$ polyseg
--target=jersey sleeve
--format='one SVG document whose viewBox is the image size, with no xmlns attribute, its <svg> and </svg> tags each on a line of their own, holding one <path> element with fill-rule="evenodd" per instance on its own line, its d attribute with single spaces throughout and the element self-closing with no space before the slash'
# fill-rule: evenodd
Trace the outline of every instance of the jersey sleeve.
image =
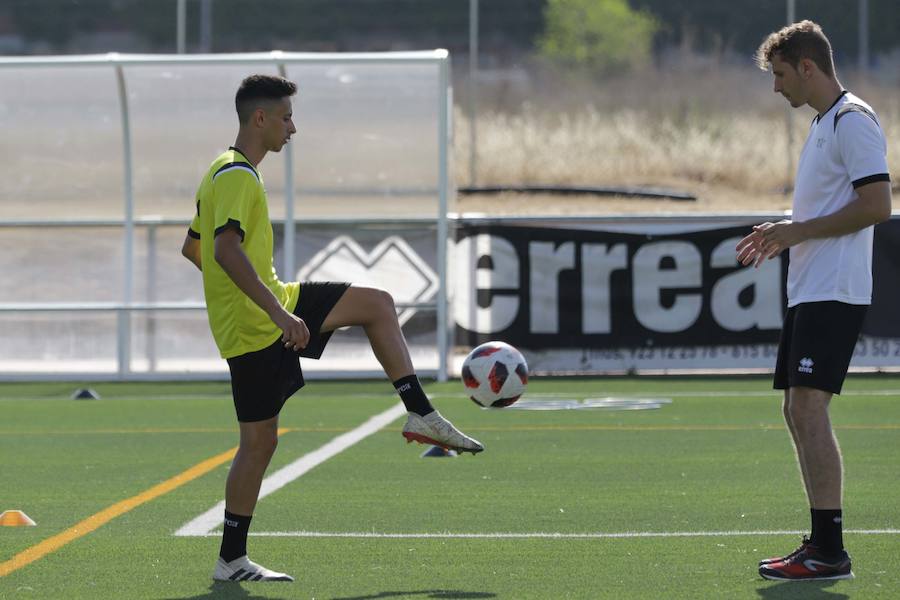
<svg viewBox="0 0 900 600">
<path fill-rule="evenodd" d="M 890 181 L 887 162 L 885 137 L 879 125 L 872 114 L 864 111 L 851 111 L 844 114 L 835 127 L 835 133 L 842 161 L 846 168 L 854 188 L 877 181 Z"/>
<path fill-rule="evenodd" d="M 250 216 L 254 201 L 258 181 L 253 173 L 241 168 L 234 168 L 218 173 L 214 182 L 215 188 L 214 232 L 215 236 L 227 229 L 232 228 L 239 232 L 242 242 L 246 232 L 245 228 L 250 220 Z"/>
<path fill-rule="evenodd" d="M 201 238 L 200 229 L 199 200 L 197 202 L 197 209 L 189 227 L 187 234 L 192 238 L 199 240 Z"/>
</svg>

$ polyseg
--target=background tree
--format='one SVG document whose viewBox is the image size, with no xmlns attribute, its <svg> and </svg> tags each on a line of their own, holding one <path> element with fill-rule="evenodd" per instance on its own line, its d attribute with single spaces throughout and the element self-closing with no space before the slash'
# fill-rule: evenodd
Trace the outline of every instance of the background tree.
<svg viewBox="0 0 900 600">
<path fill-rule="evenodd" d="M 539 53 L 546 58 L 569 66 L 602 74 L 625 71 L 646 64 L 651 58 L 653 37 L 658 27 L 657 20 L 647 12 L 632 9 L 625 0 L 547 0 L 545 11 L 545 29 L 538 41 Z"/>
</svg>

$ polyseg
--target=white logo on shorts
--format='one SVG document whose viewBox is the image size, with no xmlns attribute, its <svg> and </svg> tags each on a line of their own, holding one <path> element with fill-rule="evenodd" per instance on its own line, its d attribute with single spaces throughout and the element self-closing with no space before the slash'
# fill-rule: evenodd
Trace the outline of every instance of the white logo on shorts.
<svg viewBox="0 0 900 600">
<path fill-rule="evenodd" d="M 811 358 L 805 357 L 799 360 L 799 364 L 798 371 L 803 373 L 812 374 L 814 362 Z"/>
</svg>

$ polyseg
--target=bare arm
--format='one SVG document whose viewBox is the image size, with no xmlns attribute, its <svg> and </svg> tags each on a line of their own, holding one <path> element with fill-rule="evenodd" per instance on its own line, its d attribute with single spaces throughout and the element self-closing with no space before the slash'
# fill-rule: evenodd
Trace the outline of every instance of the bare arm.
<svg viewBox="0 0 900 600">
<path fill-rule="evenodd" d="M 198 269 L 202 271 L 201 254 L 201 245 L 199 240 L 188 235 L 186 234 L 182 249 L 182 255 L 195 265 Z"/>
<path fill-rule="evenodd" d="M 889 181 L 878 181 L 856 188 L 858 198 L 834 213 L 802 222 L 792 222 L 789 227 L 780 228 L 773 231 L 767 230 L 763 233 L 764 249 L 780 250 L 810 239 L 838 237 L 855 232 L 888 219 L 891 213 L 891 190 Z"/>
<path fill-rule="evenodd" d="M 755 226 L 753 232 L 741 240 L 737 247 L 739 262 L 746 266 L 752 263 L 758 267 L 762 260 L 774 258 L 783 250 L 808 240 L 843 236 L 887 220 L 891 214 L 891 196 L 890 181 L 878 181 L 856 188 L 858 198 L 836 212 L 831 214 L 801 222 L 783 221 L 776 223 L 765 223 Z"/>
<path fill-rule="evenodd" d="M 284 308 L 269 288 L 262 283 L 240 245 L 241 241 L 240 233 L 233 229 L 227 229 L 216 235 L 214 258 L 239 289 L 261 308 L 283 332 L 282 341 L 286 347 L 297 349 L 305 348 L 309 339 L 309 332 L 304 322 Z"/>
</svg>

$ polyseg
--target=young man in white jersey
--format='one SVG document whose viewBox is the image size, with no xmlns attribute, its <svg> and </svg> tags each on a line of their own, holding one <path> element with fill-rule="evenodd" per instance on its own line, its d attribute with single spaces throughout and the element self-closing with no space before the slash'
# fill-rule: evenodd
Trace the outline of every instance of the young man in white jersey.
<svg viewBox="0 0 900 600">
<path fill-rule="evenodd" d="M 391 296 L 386 291 L 335 282 L 280 282 L 273 266 L 273 240 L 265 190 L 258 166 L 268 152 L 279 152 L 295 132 L 291 100 L 297 85 L 283 78 L 269 75 L 253 75 L 243 80 L 234 100 L 240 127 L 234 145 L 213 161 L 197 192 L 195 214 L 181 251 L 202 273 L 210 327 L 222 357 L 228 361 L 235 409 L 241 439 L 226 482 L 223 537 L 212 579 L 227 581 L 293 581 L 292 576 L 267 569 L 249 560 L 247 553 L 247 535 L 264 474 L 277 445 L 278 415 L 286 400 L 304 385 L 299 357 L 319 359 L 334 329 L 354 325 L 363 327 L 375 355 L 395 387 L 409 414 L 401 434 L 408 440 L 474 453 L 484 450 L 482 444 L 457 430 L 432 407 L 417 379 Z"/>
<path fill-rule="evenodd" d="M 792 437 L 811 510 L 812 531 L 798 549 L 788 555 L 760 561 L 759 572 L 763 578 L 778 580 L 820 580 L 853 578 L 850 557 L 844 549 L 842 537 L 842 457 L 830 423 L 828 408 L 832 395 L 840 392 L 867 308 L 871 302 L 873 226 L 891 217 L 891 193 L 884 135 L 873 108 L 843 88 L 835 74 L 830 43 L 818 25 L 805 20 L 770 34 L 757 51 L 756 60 L 761 69 L 772 68 L 775 92 L 783 95 L 795 109 L 807 105 L 817 111 L 798 163 L 791 220 L 759 224 L 736 246 L 738 260 L 744 265 L 757 265 L 790 248 L 787 288 L 788 303 L 777 360 L 774 387 L 784 390 L 783 414 Z"/>
</svg>

